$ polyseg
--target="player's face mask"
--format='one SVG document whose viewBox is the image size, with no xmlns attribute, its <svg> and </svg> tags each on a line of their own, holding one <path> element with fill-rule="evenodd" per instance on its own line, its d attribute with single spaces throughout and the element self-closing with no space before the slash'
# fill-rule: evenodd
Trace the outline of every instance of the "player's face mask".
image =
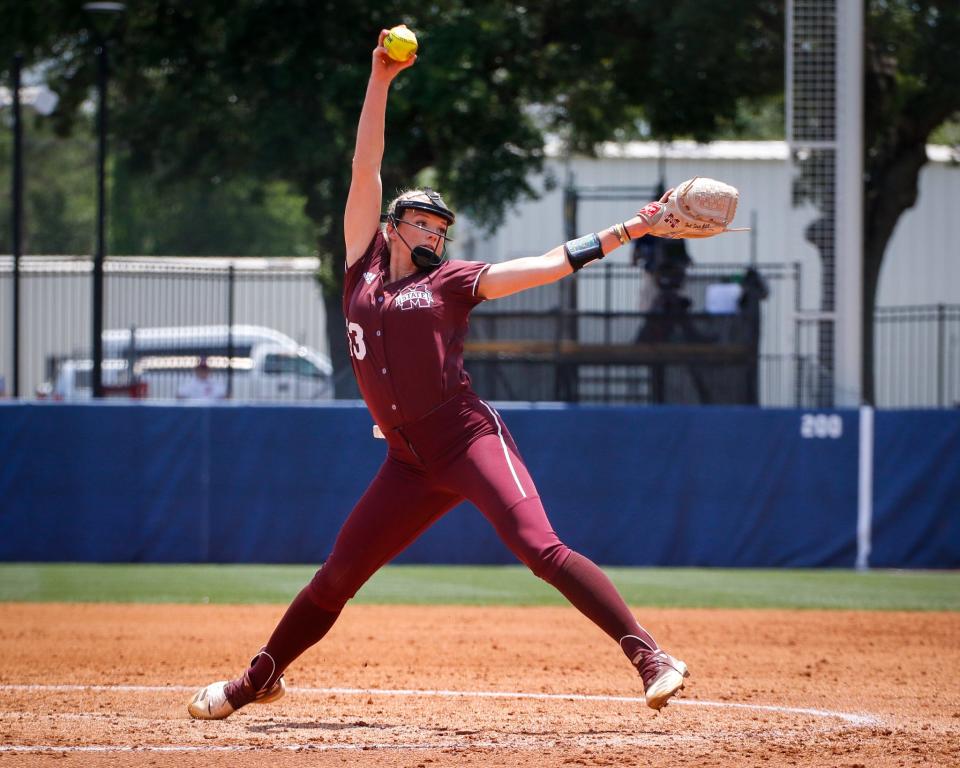
<svg viewBox="0 0 960 768">
<path fill-rule="evenodd" d="M 398 219 L 394 217 L 393 222 L 395 230 L 398 236 L 411 252 L 411 257 L 415 265 L 420 269 L 429 271 L 439 266 L 446 256 L 446 233 L 428 228 L 422 225 L 403 219 Z M 412 248 L 400 232 L 399 224 L 405 224 L 438 237 L 436 244 L 433 249 L 426 245 L 418 245 Z M 436 249 L 440 249 L 439 254 Z"/>
<path fill-rule="evenodd" d="M 447 233 L 429 228 L 402 218 L 405 210 L 421 211 L 438 216 L 447 222 L 448 227 L 454 223 L 455 217 L 452 211 L 446 207 L 439 195 L 431 189 L 425 187 L 424 192 L 430 202 L 419 200 L 402 200 L 397 203 L 389 218 L 398 236 L 411 252 L 411 257 L 416 267 L 424 271 L 431 271 L 440 266 L 446 256 L 446 243 L 452 240 Z M 434 235 L 438 238 L 434 248 L 424 245 L 419 245 L 412 248 L 400 232 L 401 223 Z"/>
</svg>

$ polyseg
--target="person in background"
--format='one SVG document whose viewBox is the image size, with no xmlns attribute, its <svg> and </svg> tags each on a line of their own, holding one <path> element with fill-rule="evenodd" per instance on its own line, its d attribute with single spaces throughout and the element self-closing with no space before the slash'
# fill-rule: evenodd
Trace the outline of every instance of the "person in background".
<svg viewBox="0 0 960 768">
<path fill-rule="evenodd" d="M 226 387 L 221 377 L 213 377 L 206 357 L 200 357 L 191 377 L 182 383 L 178 389 L 177 398 L 183 400 L 195 400 L 205 401 L 220 400 L 226 398 Z"/>
</svg>

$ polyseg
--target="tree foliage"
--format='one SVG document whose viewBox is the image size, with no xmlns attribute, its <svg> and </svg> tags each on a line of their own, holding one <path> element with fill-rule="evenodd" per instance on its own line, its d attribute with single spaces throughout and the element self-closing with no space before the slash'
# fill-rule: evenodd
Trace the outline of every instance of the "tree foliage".
<svg viewBox="0 0 960 768">
<path fill-rule="evenodd" d="M 131 172 L 127 154 L 122 149 L 111 153 L 107 169 L 110 190 L 108 254 L 150 255 L 312 256 L 316 251 L 315 229 L 303 212 L 304 198 L 294 193 L 286 181 L 267 182 L 246 176 L 227 184 L 216 178 L 161 180 L 150 174 Z M 50 119 L 24 108 L 23 251 L 29 254 L 90 254 L 94 249 L 96 213 L 96 144 L 91 120 L 84 118 L 71 137 L 57 137 L 53 132 Z M 0 131 L 0 158 L 12 156 L 12 137 L 10 131 Z M 0 253 L 12 252 L 11 228 L 0 225 Z M 3 194 L 0 198 L 0 222 L 11 221 L 11 197 Z M 0 187 L 10 189 L 10 167 L 4 162 L 0 166 Z"/>
<path fill-rule="evenodd" d="M 23 112 L 23 194 L 24 208 L 23 215 L 22 246 L 25 253 L 41 254 L 92 253 L 94 242 L 95 200 L 95 180 L 93 172 L 96 154 L 96 145 L 87 135 L 64 141 L 53 135 L 46 121 L 25 108 Z M 6 225 L 11 219 L 11 197 L 5 193 L 10 187 L 12 170 L 6 161 L 12 154 L 12 132 L 4 130 L 0 134 L 0 179 L 4 192 L 0 199 L 0 253 L 10 253 L 13 248 L 11 227 Z"/>
<path fill-rule="evenodd" d="M 782 60 L 780 3 L 734 0 L 720 12 L 693 2 L 678 2 L 671 16 L 657 2 L 622 0 L 608 3 L 548 2 L 533 8 L 499 2 L 433 4 L 406 15 L 402 3 L 349 3 L 157 0 L 130 6 L 113 50 L 113 133 L 129 149 L 132 173 L 147 169 L 166 178 L 228 181 L 242 176 L 289 182 L 305 198 L 324 250 L 339 252 L 338 223 L 347 184 L 356 122 L 368 72 L 369 54 L 378 29 L 401 19 L 419 31 L 422 61 L 394 85 L 383 179 L 388 191 L 411 183 L 428 170 L 461 208 L 493 226 L 510 203 L 531 193 L 527 177 L 542 165 L 545 132 L 557 133 L 581 151 L 644 118 L 656 135 L 708 136 L 736 116 L 739 98 L 778 90 Z M 9 30 L 19 30 L 33 58 L 52 61 L 51 78 L 62 99 L 58 126 L 68 131 L 95 77 L 88 20 L 76 5 L 56 11 L 42 2 L 17 6 Z M 708 27 L 719 34 L 705 47 L 702 32 Z M 0 49 L 9 53 L 15 41 L 7 38 Z"/>
<path fill-rule="evenodd" d="M 782 68 L 781 1 L 730 0 L 721 11 L 690 0 L 681 0 L 668 9 L 651 0 L 612 0 L 603 4 L 552 0 L 529 6 L 488 0 L 418 5 L 362 0 L 349 3 L 264 0 L 154 0 L 130 5 L 113 51 L 112 132 L 129 159 L 130 171 L 173 181 L 218 179 L 228 186 L 241 179 L 287 183 L 305 202 L 305 210 L 315 226 L 327 282 L 335 296 L 342 267 L 342 207 L 346 197 L 356 124 L 369 72 L 369 57 L 380 28 L 404 21 L 419 33 L 421 57 L 416 67 L 396 81 L 391 98 L 383 178 L 386 195 L 427 174 L 458 207 L 492 228 L 509 205 L 533 193 L 528 178 L 543 166 L 545 134 L 559 134 L 574 150 L 585 150 L 645 120 L 655 134 L 706 137 L 738 114 L 737 98 L 779 90 Z M 68 132 L 95 78 L 90 24 L 77 3 L 61 6 L 50 0 L 4 7 L 8 22 L 0 33 L 0 55 L 21 44 L 35 61 L 49 61 L 51 85 L 61 94 L 58 128 Z M 341 333 L 330 336 L 335 358 Z"/>
</svg>

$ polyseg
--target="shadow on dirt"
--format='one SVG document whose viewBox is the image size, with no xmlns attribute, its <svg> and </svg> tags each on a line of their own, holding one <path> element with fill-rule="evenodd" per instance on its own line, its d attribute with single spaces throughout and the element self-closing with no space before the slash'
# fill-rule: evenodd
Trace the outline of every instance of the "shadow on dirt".
<svg viewBox="0 0 960 768">
<path fill-rule="evenodd" d="M 399 727 L 392 724 L 369 723 L 361 720 L 348 723 L 325 723 L 313 721 L 280 721 L 257 725 L 248 726 L 246 730 L 253 733 L 268 734 L 282 733 L 286 731 L 307 730 L 334 731 L 357 729 L 390 730 Z"/>
</svg>

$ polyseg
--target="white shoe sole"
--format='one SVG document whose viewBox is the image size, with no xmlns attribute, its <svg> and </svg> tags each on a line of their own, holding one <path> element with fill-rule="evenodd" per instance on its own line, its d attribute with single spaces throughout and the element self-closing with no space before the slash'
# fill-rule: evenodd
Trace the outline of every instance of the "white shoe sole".
<svg viewBox="0 0 960 768">
<path fill-rule="evenodd" d="M 665 671 L 654 681 L 645 693 L 645 699 L 647 706 L 658 711 L 668 703 L 671 698 L 684 688 L 685 678 L 689 676 L 687 665 L 682 661 L 670 657 L 674 667 Z"/>
<path fill-rule="evenodd" d="M 202 688 L 194 695 L 187 708 L 191 717 L 203 720 L 217 720 L 224 719 L 235 711 L 233 707 L 226 698 L 225 689 L 228 681 L 218 681 Z"/>
</svg>

